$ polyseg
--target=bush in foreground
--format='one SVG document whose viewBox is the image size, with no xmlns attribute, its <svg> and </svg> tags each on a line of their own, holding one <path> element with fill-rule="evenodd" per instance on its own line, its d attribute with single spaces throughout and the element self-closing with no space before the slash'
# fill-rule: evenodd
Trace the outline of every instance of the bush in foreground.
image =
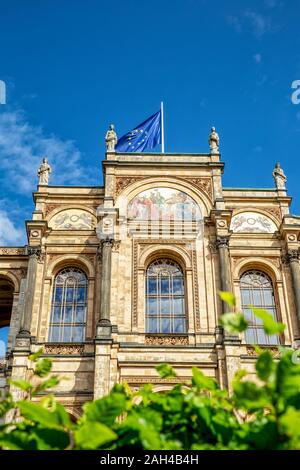
<svg viewBox="0 0 300 470">
<path fill-rule="evenodd" d="M 257 350 L 256 371 L 256 380 L 247 380 L 247 371 L 239 370 L 232 384 L 232 394 L 220 389 L 216 381 L 206 376 L 196 368 L 192 368 L 192 379 L 189 383 L 176 385 L 170 390 L 162 394 L 154 393 L 151 385 L 146 385 L 138 391 L 133 391 L 125 384 L 115 385 L 108 397 L 84 404 L 83 415 L 74 424 L 63 406 L 50 394 L 37 401 L 31 400 L 59 383 L 58 376 L 50 376 L 52 363 L 49 359 L 41 358 L 42 350 L 29 358 L 36 363 L 32 383 L 20 380 L 12 381 L 13 385 L 23 390 L 26 398 L 15 403 L 10 395 L 0 402 L 0 416 L 4 417 L 8 412 L 12 422 L 0 426 L 0 448 L 25 450 L 96 449 L 197 450 L 219 450 L 223 449 L 242 450 L 259 450 L 264 449 L 283 450 L 300 449 L 300 366 L 297 362 L 297 354 L 291 350 L 280 348 L 280 359 L 275 359 L 269 349 Z M 234 312 L 223 315 L 221 320 L 224 327 L 231 333 L 243 332 L 247 327 L 247 322 L 241 313 Z M 268 312 L 255 309 L 254 313 L 260 318 L 267 334 L 277 334 L 283 331 L 285 325 L 275 322 Z M 175 377 L 175 371 L 167 363 L 156 368 L 162 378 Z M 230 293 L 221 293 L 221 297 L 234 309 L 236 300 Z"/>
</svg>

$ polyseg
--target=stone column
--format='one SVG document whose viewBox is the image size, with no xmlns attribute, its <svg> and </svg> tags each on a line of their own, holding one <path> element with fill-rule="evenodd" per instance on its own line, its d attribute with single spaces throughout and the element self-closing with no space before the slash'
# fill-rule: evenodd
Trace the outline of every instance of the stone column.
<svg viewBox="0 0 300 470">
<path fill-rule="evenodd" d="M 33 247 L 28 246 L 28 252 L 29 258 L 27 275 L 26 290 L 25 294 L 23 315 L 21 321 L 21 327 L 19 332 L 18 337 L 25 337 L 30 338 L 31 322 L 34 297 L 35 293 L 35 289 L 37 269 L 38 260 L 41 255 L 41 246 Z"/>
<path fill-rule="evenodd" d="M 299 255 L 299 251 L 297 250 L 289 250 L 287 255 L 291 270 L 293 288 L 294 292 L 295 303 L 297 316 L 298 320 L 299 330 L 300 328 L 300 276 Z"/>
<path fill-rule="evenodd" d="M 111 238 L 107 238 L 101 241 L 102 245 L 102 262 L 101 285 L 100 314 L 99 322 L 97 328 L 97 337 L 102 336 L 111 336 L 110 307 L 111 283 L 111 257 L 112 249 L 114 241 Z"/>
<path fill-rule="evenodd" d="M 218 236 L 216 241 L 216 245 L 218 249 L 219 255 L 220 268 L 221 288 L 222 291 L 230 292 L 232 291 L 230 271 L 229 246 L 229 236 Z M 224 302 L 222 302 L 222 313 L 226 313 L 228 310 L 227 304 Z"/>
</svg>

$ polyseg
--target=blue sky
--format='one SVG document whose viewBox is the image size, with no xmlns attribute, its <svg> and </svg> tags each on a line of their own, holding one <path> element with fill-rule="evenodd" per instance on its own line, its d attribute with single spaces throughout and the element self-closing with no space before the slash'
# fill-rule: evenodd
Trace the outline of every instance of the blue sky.
<svg viewBox="0 0 300 470">
<path fill-rule="evenodd" d="M 52 184 L 102 185 L 101 162 L 104 155 L 104 135 L 109 124 L 113 121 L 120 136 L 156 111 L 162 99 L 165 105 L 166 152 L 207 152 L 209 127 L 215 125 L 219 133 L 222 158 L 226 162 L 223 186 L 254 187 L 273 187 L 272 172 L 276 160 L 280 161 L 288 177 L 288 191 L 294 197 L 292 212 L 300 214 L 299 174 L 300 142 L 300 106 L 291 103 L 291 83 L 300 78 L 300 2 L 296 0 L 225 1 L 187 0 L 116 0 L 109 2 L 100 0 L 0 1 L 1 21 L 0 34 L 0 79 L 7 84 L 7 105 L 0 105 L 0 245 L 26 244 L 24 219 L 30 218 L 33 207 L 31 193 L 36 187 L 36 170 L 43 155 L 47 154 L 53 167 Z"/>
</svg>

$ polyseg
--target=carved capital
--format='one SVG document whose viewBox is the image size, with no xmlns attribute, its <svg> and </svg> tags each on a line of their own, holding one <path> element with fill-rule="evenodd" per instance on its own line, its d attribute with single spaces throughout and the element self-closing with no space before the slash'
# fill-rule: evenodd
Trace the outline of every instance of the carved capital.
<svg viewBox="0 0 300 470">
<path fill-rule="evenodd" d="M 28 246 L 27 248 L 27 252 L 29 256 L 29 257 L 33 257 L 40 258 L 41 254 L 41 247 L 39 246 Z"/>
<path fill-rule="evenodd" d="M 101 243 L 102 247 L 108 247 L 112 248 L 114 245 L 114 239 L 108 237 L 106 238 L 101 240 Z"/>
<path fill-rule="evenodd" d="M 288 250 L 287 255 L 287 260 L 289 263 L 298 261 L 300 259 L 300 255 L 299 250 L 293 249 L 295 250 Z"/>
<path fill-rule="evenodd" d="M 218 249 L 223 248 L 227 248 L 229 247 L 229 243 L 230 237 L 228 236 L 218 236 L 216 240 L 216 245 Z"/>
</svg>

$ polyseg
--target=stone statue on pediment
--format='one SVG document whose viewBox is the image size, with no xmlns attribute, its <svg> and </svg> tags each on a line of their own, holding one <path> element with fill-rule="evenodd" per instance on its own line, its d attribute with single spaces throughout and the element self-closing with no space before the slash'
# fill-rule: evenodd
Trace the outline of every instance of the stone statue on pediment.
<svg viewBox="0 0 300 470">
<path fill-rule="evenodd" d="M 274 178 L 275 182 L 276 188 L 280 190 L 284 190 L 286 189 L 286 185 L 285 185 L 287 178 L 282 168 L 281 167 L 279 162 L 277 162 L 274 169 L 272 174 Z"/>
<path fill-rule="evenodd" d="M 106 150 L 109 152 L 113 152 L 115 151 L 115 147 L 117 143 L 117 135 L 113 124 L 111 124 L 106 134 L 105 140 L 106 142 Z"/>
<path fill-rule="evenodd" d="M 219 153 L 219 136 L 217 132 L 216 131 L 215 127 L 211 127 L 211 132 L 209 136 L 209 139 L 210 153 Z"/>
<path fill-rule="evenodd" d="M 39 178 L 39 185 L 48 185 L 49 179 L 49 175 L 50 175 L 52 171 L 51 167 L 48 162 L 48 158 L 44 157 L 42 163 L 39 168 L 37 174 Z"/>
</svg>

